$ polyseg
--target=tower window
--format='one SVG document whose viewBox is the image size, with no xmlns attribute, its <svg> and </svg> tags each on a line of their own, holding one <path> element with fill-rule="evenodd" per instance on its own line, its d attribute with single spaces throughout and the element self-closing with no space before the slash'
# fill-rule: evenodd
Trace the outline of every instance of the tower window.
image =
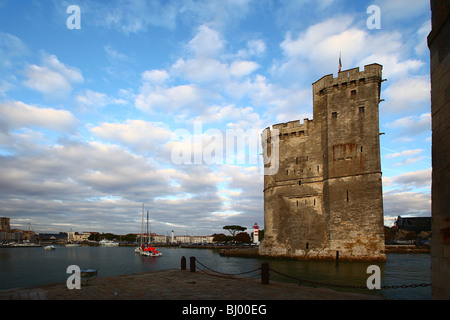
<svg viewBox="0 0 450 320">
<path fill-rule="evenodd" d="M 351 90 L 351 96 L 356 96 L 356 90 Z"/>
<path fill-rule="evenodd" d="M 364 106 L 360 106 L 359 109 L 359 113 L 365 113 L 365 107 Z"/>
<path fill-rule="evenodd" d="M 363 147 L 362 145 L 360 149 L 361 151 L 362 153 L 363 151 Z"/>
<path fill-rule="evenodd" d="M 301 185 L 301 180 L 299 180 L 298 183 L 298 185 Z"/>
<path fill-rule="evenodd" d="M 349 192 L 347 190 L 347 202 L 349 202 Z"/>
<path fill-rule="evenodd" d="M 332 118 L 337 118 L 338 114 L 337 112 L 332 112 Z"/>
</svg>

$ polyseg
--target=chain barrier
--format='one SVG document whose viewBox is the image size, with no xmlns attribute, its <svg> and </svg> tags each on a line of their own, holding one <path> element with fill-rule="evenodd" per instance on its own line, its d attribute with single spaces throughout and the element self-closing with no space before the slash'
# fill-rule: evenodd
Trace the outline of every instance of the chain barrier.
<svg viewBox="0 0 450 320">
<path fill-rule="evenodd" d="M 310 284 L 314 286 L 315 288 L 320 286 L 333 287 L 349 289 L 368 289 L 368 287 L 366 286 L 343 285 L 337 284 L 319 282 L 302 279 L 290 276 L 275 270 L 271 268 L 269 268 L 270 271 L 288 278 L 296 280 L 300 282 L 299 285 L 301 285 L 304 283 Z M 423 283 L 421 284 L 401 285 L 381 286 L 380 289 L 390 289 L 407 288 L 411 288 L 424 287 L 431 286 L 431 284 L 427 284 Z"/>
<path fill-rule="evenodd" d="M 298 281 L 300 285 L 307 284 L 311 285 L 315 288 L 320 287 L 333 287 L 347 289 L 368 289 L 367 285 L 345 285 L 329 283 L 307 280 L 291 276 L 278 271 L 271 268 L 269 270 L 279 275 Z M 195 258 L 195 263 L 199 270 L 204 273 L 209 275 L 216 276 L 221 276 L 225 278 L 239 276 L 249 274 L 261 270 L 261 267 L 248 271 L 236 273 L 226 273 L 214 270 L 205 265 L 201 262 Z M 421 283 L 422 284 L 399 285 L 381 286 L 380 289 L 400 289 L 409 288 L 426 287 L 431 286 L 431 284 Z M 205 270 L 211 271 L 207 273 Z M 204 269 L 200 268 L 199 266 L 203 267 Z"/>
<path fill-rule="evenodd" d="M 220 275 L 234 277 L 234 276 L 238 276 L 255 272 L 259 270 L 261 270 L 261 268 L 257 268 L 252 270 L 238 273 L 225 273 L 218 271 L 212 269 L 208 267 L 202 263 L 197 259 L 195 260 L 197 267 L 199 267 L 197 264 L 214 273 L 216 273 Z M 201 268 L 198 269 L 204 272 Z"/>
</svg>

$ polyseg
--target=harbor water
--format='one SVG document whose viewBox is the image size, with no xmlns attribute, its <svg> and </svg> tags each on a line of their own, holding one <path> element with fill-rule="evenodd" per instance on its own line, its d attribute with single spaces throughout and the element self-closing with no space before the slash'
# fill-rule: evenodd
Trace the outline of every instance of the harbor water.
<svg viewBox="0 0 450 320">
<path fill-rule="evenodd" d="M 134 252 L 134 247 L 91 247 L 87 246 L 73 247 L 56 246 L 56 250 L 46 250 L 42 247 L 34 248 L 0 248 L 0 290 L 43 285 L 52 283 L 65 282 L 70 275 L 66 272 L 69 265 L 76 265 L 83 269 L 98 269 L 98 277 L 180 268 L 181 257 L 186 257 L 189 269 L 189 257 L 194 256 L 199 263 L 215 271 L 230 274 L 237 274 L 259 268 L 262 262 L 268 262 L 271 269 L 276 270 L 270 274 L 270 279 L 276 281 L 294 282 L 299 283 L 298 279 L 317 282 L 321 286 L 337 290 L 380 295 L 384 298 L 396 300 L 431 300 L 431 287 L 402 288 L 373 290 L 354 288 L 360 286 L 365 286 L 369 275 L 366 270 L 372 263 L 352 262 L 329 262 L 230 257 L 220 256 L 218 250 L 208 249 L 197 249 L 173 247 L 159 247 L 164 256 L 152 258 L 140 256 Z M 430 254 L 410 253 L 389 253 L 385 263 L 373 263 L 379 266 L 381 271 L 381 286 L 398 286 L 431 283 L 430 266 L 431 261 Z M 259 277 L 258 272 L 245 275 Z M 333 285 L 350 286 L 351 288 L 336 287 Z M 200 264 L 198 269 L 205 269 Z"/>
</svg>

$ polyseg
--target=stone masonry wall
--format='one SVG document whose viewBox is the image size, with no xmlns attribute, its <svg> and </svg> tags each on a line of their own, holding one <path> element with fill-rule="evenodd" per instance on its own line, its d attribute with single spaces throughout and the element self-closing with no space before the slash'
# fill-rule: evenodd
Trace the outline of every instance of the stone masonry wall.
<svg viewBox="0 0 450 320">
<path fill-rule="evenodd" d="M 274 125 L 273 129 L 279 129 L 279 168 L 277 174 L 265 176 L 264 193 L 265 227 L 265 237 L 260 247 L 260 255 L 291 257 L 305 259 L 336 259 L 337 254 L 341 260 L 385 260 L 380 154 L 379 142 L 378 107 L 381 82 L 381 65 L 373 64 L 366 67 L 361 73 L 358 68 L 340 72 L 336 79 L 331 75 L 325 76 L 313 84 L 314 120 L 304 119 L 303 125 L 296 121 Z"/>
</svg>

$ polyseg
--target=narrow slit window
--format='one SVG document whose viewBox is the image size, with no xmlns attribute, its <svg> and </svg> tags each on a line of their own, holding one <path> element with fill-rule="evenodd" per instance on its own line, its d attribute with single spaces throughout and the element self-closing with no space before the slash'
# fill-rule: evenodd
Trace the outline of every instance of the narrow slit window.
<svg viewBox="0 0 450 320">
<path fill-rule="evenodd" d="M 298 185 L 301 185 L 301 180 L 299 180 L 298 183 Z"/>
<path fill-rule="evenodd" d="M 338 114 L 337 112 L 332 112 L 332 118 L 337 118 Z"/>
<path fill-rule="evenodd" d="M 316 204 L 316 199 L 314 199 L 314 207 Z"/>
<path fill-rule="evenodd" d="M 286 170 L 286 175 L 288 175 L 288 170 Z"/>
<path fill-rule="evenodd" d="M 346 193 L 347 199 L 346 199 L 348 203 L 349 201 L 349 192 L 348 191 Z"/>
<path fill-rule="evenodd" d="M 317 172 L 320 172 L 320 169 L 318 165 L 317 168 Z"/>
<path fill-rule="evenodd" d="M 363 151 L 363 147 L 362 145 L 360 149 L 361 151 L 362 153 Z"/>
</svg>

